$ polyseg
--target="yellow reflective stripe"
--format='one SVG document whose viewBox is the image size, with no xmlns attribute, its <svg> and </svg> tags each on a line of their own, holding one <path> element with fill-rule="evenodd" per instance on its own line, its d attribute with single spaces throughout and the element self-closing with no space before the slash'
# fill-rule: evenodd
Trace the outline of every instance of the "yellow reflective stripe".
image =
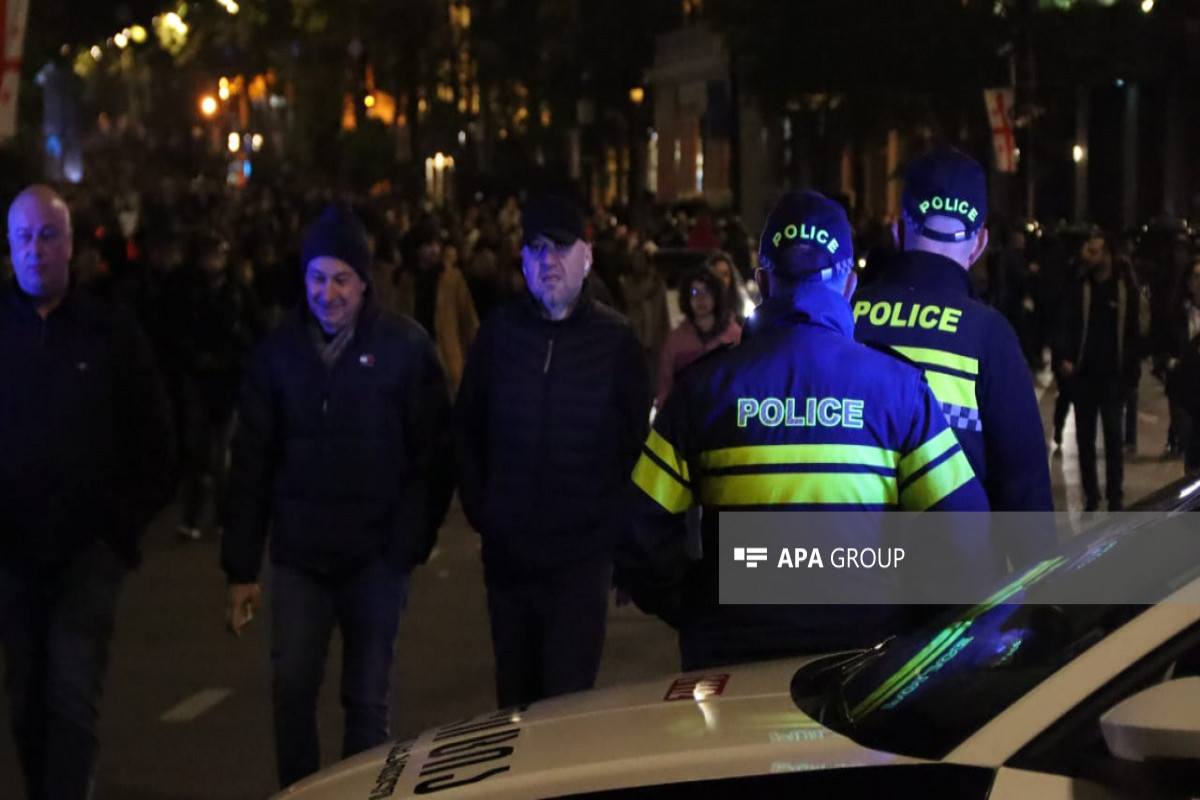
<svg viewBox="0 0 1200 800">
<path fill-rule="evenodd" d="M 966 455 L 960 451 L 904 488 L 901 493 L 901 506 L 906 511 L 924 511 L 941 501 L 975 477 Z"/>
<path fill-rule="evenodd" d="M 978 408 L 975 390 L 975 381 L 930 370 L 925 370 L 925 376 L 938 402 L 974 409 Z"/>
<path fill-rule="evenodd" d="M 689 468 L 685 460 L 679 457 L 677 450 L 656 431 L 652 428 L 645 443 L 646 447 L 666 465 L 675 472 L 676 476 L 681 478 L 686 482 L 690 482 Z"/>
<path fill-rule="evenodd" d="M 652 499 L 669 512 L 678 514 L 686 511 L 692 505 L 692 492 L 668 471 L 663 469 L 658 463 L 643 453 L 636 464 L 632 476 L 634 483 Z"/>
<path fill-rule="evenodd" d="M 894 506 L 897 502 L 897 483 L 895 478 L 871 473 L 796 473 L 706 476 L 699 490 L 703 504 L 724 507 L 795 504 L 836 504 L 878 506 Z"/>
<path fill-rule="evenodd" d="M 900 462 L 900 453 L 882 448 L 858 445 L 820 444 L 774 445 L 749 446 L 706 451 L 700 455 L 701 464 L 708 470 L 732 467 L 789 464 L 848 464 L 896 470 Z"/>
<path fill-rule="evenodd" d="M 949 352 L 935 349 L 901 346 L 893 346 L 895 350 L 909 359 L 922 365 L 938 366 L 977 376 L 980 368 L 978 359 Z"/>
<path fill-rule="evenodd" d="M 933 438 L 927 441 L 900 461 L 898 471 L 898 478 L 902 484 L 914 474 L 943 455 L 958 443 L 952 430 L 948 428 Z"/>
</svg>

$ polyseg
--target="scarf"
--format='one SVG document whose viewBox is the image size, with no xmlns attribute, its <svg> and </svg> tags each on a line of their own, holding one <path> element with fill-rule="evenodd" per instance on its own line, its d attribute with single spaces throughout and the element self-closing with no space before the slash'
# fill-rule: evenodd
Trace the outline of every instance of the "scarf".
<svg viewBox="0 0 1200 800">
<path fill-rule="evenodd" d="M 315 320 L 310 326 L 310 332 L 311 338 L 321 360 L 327 370 L 331 370 L 354 337 L 358 319 L 356 317 L 330 338 Z"/>
</svg>

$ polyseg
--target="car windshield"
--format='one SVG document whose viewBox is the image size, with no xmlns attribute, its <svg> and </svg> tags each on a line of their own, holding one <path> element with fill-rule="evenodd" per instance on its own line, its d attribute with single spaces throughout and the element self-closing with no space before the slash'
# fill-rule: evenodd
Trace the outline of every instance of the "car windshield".
<svg viewBox="0 0 1200 800">
<path fill-rule="evenodd" d="M 866 747 L 923 758 L 940 759 L 1034 687 L 1147 607 L 1129 604 L 1049 605 L 1041 598 L 1060 597 L 1083 584 L 1120 587 L 1122 596 L 1146 598 L 1143 602 L 1163 600 L 1200 574 L 1200 537 L 1191 535 L 1175 513 L 1200 507 L 1200 483 L 1193 478 L 1170 486 L 1137 505 L 1141 514 L 1123 516 L 1089 530 L 1065 544 L 1055 556 L 1011 579 L 981 605 L 945 611 L 930 623 L 867 652 L 808 665 L 795 675 L 792 696 L 802 711 Z M 1136 562 L 1140 567 L 1130 575 L 1127 565 Z"/>
</svg>

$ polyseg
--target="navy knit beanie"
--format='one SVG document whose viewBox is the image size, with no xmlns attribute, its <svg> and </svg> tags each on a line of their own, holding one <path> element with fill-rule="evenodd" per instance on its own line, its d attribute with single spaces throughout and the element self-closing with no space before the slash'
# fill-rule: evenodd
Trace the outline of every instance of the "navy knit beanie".
<svg viewBox="0 0 1200 800">
<path fill-rule="evenodd" d="M 368 234 L 365 227 L 352 210 L 345 206 L 336 204 L 328 207 L 306 235 L 302 250 L 302 265 L 305 270 L 313 259 L 320 257 L 331 257 L 346 262 L 369 286 L 371 258 Z"/>
</svg>

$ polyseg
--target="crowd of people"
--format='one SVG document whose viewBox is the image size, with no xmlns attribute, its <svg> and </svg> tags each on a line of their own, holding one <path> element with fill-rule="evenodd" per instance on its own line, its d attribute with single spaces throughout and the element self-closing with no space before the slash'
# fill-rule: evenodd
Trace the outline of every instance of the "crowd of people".
<svg viewBox="0 0 1200 800">
<path fill-rule="evenodd" d="M 855 237 L 842 204 L 813 192 L 784 194 L 756 244 L 736 219 L 666 213 L 645 228 L 605 208 L 585 214 L 561 196 L 478 198 L 460 212 L 425 207 L 385 193 L 368 196 L 165 181 L 145 193 L 26 189 L 8 210 L 13 276 L 0 295 L 0 366 L 21 390 L 2 393 L 0 424 L 0 619 L 18 749 L 30 797 L 85 797 L 94 765 L 97 704 L 122 575 L 138 562 L 138 536 L 178 491 L 177 533 L 187 540 L 220 534 L 229 630 L 238 634 L 261 605 L 263 560 L 269 561 L 275 743 L 279 782 L 286 786 L 319 769 L 315 708 L 333 628 L 342 631 L 346 756 L 385 740 L 394 643 L 412 572 L 427 559 L 455 492 L 481 540 L 500 705 L 515 706 L 592 686 L 597 672 L 613 582 L 678 629 L 684 668 L 869 645 L 898 623 L 892 614 L 831 610 L 802 618 L 785 607 L 721 607 L 717 601 L 716 516 L 693 509 L 1052 511 L 1046 440 L 1030 377 L 1049 355 L 1063 402 L 1075 404 L 1086 509 L 1097 509 L 1096 418 L 1103 426 L 1109 510 L 1123 507 L 1121 460 L 1144 358 L 1172 396 L 1172 452 L 1185 451 L 1189 469 L 1200 456 L 1200 266 L 1177 234 L 1154 256 L 1149 235 L 1134 248 L 1093 231 L 1027 241 L 1019 231 L 989 242 L 986 183 L 978 163 L 954 151 L 936 151 L 912 162 L 892 241 Z M 1034 525 L 1020 541 L 998 543 L 962 530 L 944 540 L 955 578 L 967 587 L 1034 561 L 1056 541 Z M 672 330 L 669 291 L 677 291 L 681 322 Z M 667 271 L 668 254 L 685 255 L 683 270 Z"/>
<path fill-rule="evenodd" d="M 1122 460 L 1139 452 L 1137 429 L 1139 384 L 1144 374 L 1157 381 L 1169 397 L 1170 425 L 1160 451 L 1162 458 L 1184 460 L 1186 471 L 1200 470 L 1200 432 L 1193 420 L 1197 417 L 1200 383 L 1196 357 L 1200 327 L 1200 253 L 1191 231 L 1180 221 L 1163 218 L 1138 231 L 1114 234 L 1092 227 L 1066 228 L 1029 237 L 1025 229 L 1010 230 L 982 273 L 980 292 L 1005 315 L 1018 335 L 1031 370 L 1051 369 L 1058 386 L 1052 441 L 1061 448 L 1067 411 L 1075 407 L 1079 449 L 1087 507 L 1094 510 L 1099 503 L 1095 443 L 1099 418 L 1105 450 L 1107 500 L 1113 509 L 1122 506 Z M 1097 292 L 1100 308 L 1111 312 L 1091 314 Z"/>
</svg>

